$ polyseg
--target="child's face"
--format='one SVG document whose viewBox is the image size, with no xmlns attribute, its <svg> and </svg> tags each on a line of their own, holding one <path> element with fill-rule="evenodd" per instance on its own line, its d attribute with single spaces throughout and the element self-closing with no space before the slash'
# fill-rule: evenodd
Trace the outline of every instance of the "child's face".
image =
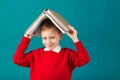
<svg viewBox="0 0 120 80">
<path fill-rule="evenodd" d="M 49 49 L 51 50 L 55 48 L 55 47 L 59 45 L 59 41 L 62 37 L 62 34 L 58 33 L 55 29 L 51 28 L 43 31 L 41 31 L 41 33 L 42 41 L 44 46 Z"/>
</svg>

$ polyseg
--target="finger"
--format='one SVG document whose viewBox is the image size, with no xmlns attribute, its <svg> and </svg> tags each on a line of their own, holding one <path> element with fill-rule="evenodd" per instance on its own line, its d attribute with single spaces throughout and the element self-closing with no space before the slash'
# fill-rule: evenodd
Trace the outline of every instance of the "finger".
<svg viewBox="0 0 120 80">
<path fill-rule="evenodd" d="M 70 29 L 74 29 L 75 28 L 70 25 L 68 25 L 69 30 Z"/>
<path fill-rule="evenodd" d="M 71 34 L 73 34 L 73 31 L 71 30 L 68 32 Z"/>
</svg>

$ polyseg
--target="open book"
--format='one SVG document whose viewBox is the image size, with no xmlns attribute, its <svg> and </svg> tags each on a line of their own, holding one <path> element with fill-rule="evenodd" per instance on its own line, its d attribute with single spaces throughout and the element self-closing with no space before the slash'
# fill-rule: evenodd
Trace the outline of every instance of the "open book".
<svg viewBox="0 0 120 80">
<path fill-rule="evenodd" d="M 43 21 L 48 18 L 49 19 L 51 20 L 58 29 L 61 29 L 59 30 L 63 33 L 69 32 L 70 30 L 67 26 L 69 25 L 67 21 L 65 19 L 64 20 L 62 16 L 59 15 L 61 14 L 59 14 L 54 11 L 49 9 L 45 9 L 38 17 L 26 30 L 25 33 L 26 34 L 30 35 L 31 34 L 34 32 L 35 32 L 35 36 L 40 36 L 40 25 L 42 22 Z"/>
</svg>

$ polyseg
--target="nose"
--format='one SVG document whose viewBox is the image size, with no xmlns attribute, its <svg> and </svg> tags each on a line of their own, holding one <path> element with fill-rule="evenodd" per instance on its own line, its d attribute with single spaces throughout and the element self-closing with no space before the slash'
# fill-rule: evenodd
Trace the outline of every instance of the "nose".
<svg viewBox="0 0 120 80">
<path fill-rule="evenodd" d="M 47 44 L 50 44 L 51 42 L 51 40 L 49 39 L 47 39 Z"/>
</svg>

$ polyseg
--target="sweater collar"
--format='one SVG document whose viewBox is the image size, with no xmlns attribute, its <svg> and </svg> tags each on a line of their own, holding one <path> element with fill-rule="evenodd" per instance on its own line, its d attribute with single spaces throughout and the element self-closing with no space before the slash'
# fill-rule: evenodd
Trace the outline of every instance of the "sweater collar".
<svg viewBox="0 0 120 80">
<path fill-rule="evenodd" d="M 61 48 L 61 46 L 59 45 L 52 50 L 52 51 L 58 53 L 60 52 Z M 44 51 L 50 51 L 50 49 L 46 48 L 44 48 Z"/>
</svg>

